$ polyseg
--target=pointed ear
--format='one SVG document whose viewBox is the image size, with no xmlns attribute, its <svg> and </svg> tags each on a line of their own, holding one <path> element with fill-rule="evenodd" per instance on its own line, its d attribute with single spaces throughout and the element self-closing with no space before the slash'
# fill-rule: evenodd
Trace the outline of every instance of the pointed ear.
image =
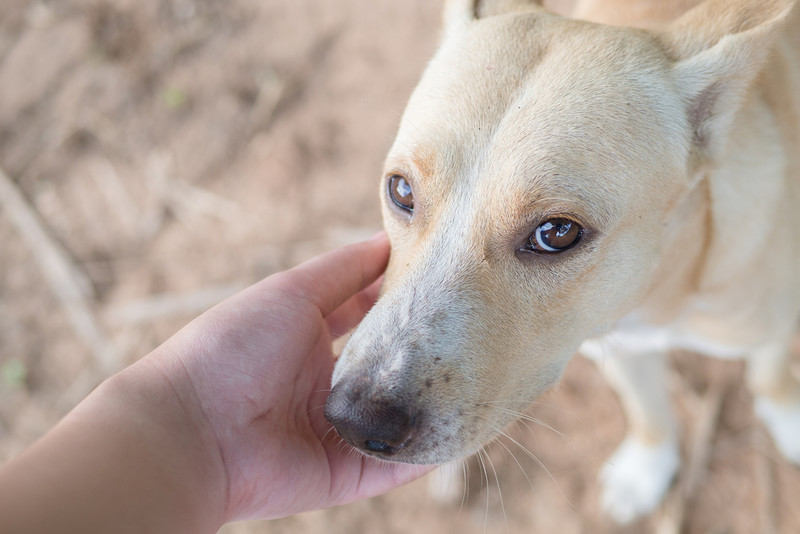
<svg viewBox="0 0 800 534">
<path fill-rule="evenodd" d="M 686 107 L 687 115 L 693 131 L 694 152 L 698 163 L 708 163 L 720 156 L 725 146 L 735 115 L 739 110 L 746 93 L 767 61 L 775 35 L 795 4 L 795 0 L 708 0 L 681 17 L 658 37 L 674 61 L 673 71 L 677 86 Z"/>
<path fill-rule="evenodd" d="M 497 15 L 513 13 L 530 12 L 542 8 L 542 0 L 446 0 L 444 7 L 444 19 L 446 27 L 458 26 L 479 19 Z"/>
</svg>

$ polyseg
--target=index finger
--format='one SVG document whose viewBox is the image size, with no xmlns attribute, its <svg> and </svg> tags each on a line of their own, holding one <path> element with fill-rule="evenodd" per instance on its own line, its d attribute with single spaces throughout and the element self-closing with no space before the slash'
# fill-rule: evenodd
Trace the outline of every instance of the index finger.
<svg viewBox="0 0 800 534">
<path fill-rule="evenodd" d="M 298 297 L 311 302 L 320 310 L 323 316 L 327 316 L 354 295 L 374 282 L 385 270 L 389 256 L 389 242 L 385 232 L 381 232 L 369 240 L 339 248 L 310 260 L 281 274 L 281 285 L 286 284 L 286 289 Z"/>
<path fill-rule="evenodd" d="M 327 320 L 328 326 L 333 338 L 338 338 L 350 331 L 360 322 L 376 302 L 381 285 L 382 279 L 380 277 L 375 282 L 349 299 L 327 316 Z"/>
</svg>

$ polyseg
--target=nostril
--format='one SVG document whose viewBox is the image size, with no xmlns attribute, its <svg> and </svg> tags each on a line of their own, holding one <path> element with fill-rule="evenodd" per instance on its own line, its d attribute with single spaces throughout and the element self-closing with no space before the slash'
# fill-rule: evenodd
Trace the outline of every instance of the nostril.
<svg viewBox="0 0 800 534">
<path fill-rule="evenodd" d="M 373 440 L 366 440 L 364 447 L 369 451 L 384 454 L 390 455 L 396 452 L 396 448 L 383 441 Z"/>
</svg>

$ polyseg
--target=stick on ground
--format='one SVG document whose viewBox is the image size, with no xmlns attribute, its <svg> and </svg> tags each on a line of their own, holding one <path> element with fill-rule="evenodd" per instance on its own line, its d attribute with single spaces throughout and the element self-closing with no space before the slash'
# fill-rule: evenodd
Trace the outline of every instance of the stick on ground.
<svg viewBox="0 0 800 534">
<path fill-rule="evenodd" d="M 0 206 L 28 246 L 45 281 L 62 306 L 76 334 L 92 352 L 94 365 L 102 372 L 110 372 L 116 369 L 118 362 L 111 343 L 96 321 L 90 302 L 92 296 L 91 285 L 88 279 L 64 250 L 50 234 L 35 209 L 27 200 L 12 180 L 0 168 Z"/>
<path fill-rule="evenodd" d="M 707 393 L 697 401 L 700 405 L 699 410 L 699 416 L 693 430 L 691 444 L 688 453 L 688 467 L 685 473 L 678 482 L 677 488 L 670 495 L 664 505 L 664 513 L 657 526 L 656 533 L 661 534 L 678 534 L 683 531 L 688 505 L 697 491 L 707 471 L 712 443 L 719 420 L 720 413 L 725 395 L 730 386 L 729 381 L 721 378 L 712 383 Z"/>
</svg>

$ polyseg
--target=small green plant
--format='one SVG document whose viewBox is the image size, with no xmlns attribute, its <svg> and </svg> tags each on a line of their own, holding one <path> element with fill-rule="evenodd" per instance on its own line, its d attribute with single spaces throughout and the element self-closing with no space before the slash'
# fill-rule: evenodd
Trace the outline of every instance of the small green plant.
<svg viewBox="0 0 800 534">
<path fill-rule="evenodd" d="M 188 103 L 188 96 L 187 92 L 179 88 L 173 87 L 169 87 L 164 89 L 161 95 L 161 99 L 166 107 L 172 110 L 177 110 L 182 108 Z"/>
<path fill-rule="evenodd" d="M 24 362 L 17 358 L 11 358 L 2 364 L 0 368 L 0 375 L 3 385 L 9 388 L 21 388 L 25 386 L 27 378 L 27 368 Z"/>
</svg>

